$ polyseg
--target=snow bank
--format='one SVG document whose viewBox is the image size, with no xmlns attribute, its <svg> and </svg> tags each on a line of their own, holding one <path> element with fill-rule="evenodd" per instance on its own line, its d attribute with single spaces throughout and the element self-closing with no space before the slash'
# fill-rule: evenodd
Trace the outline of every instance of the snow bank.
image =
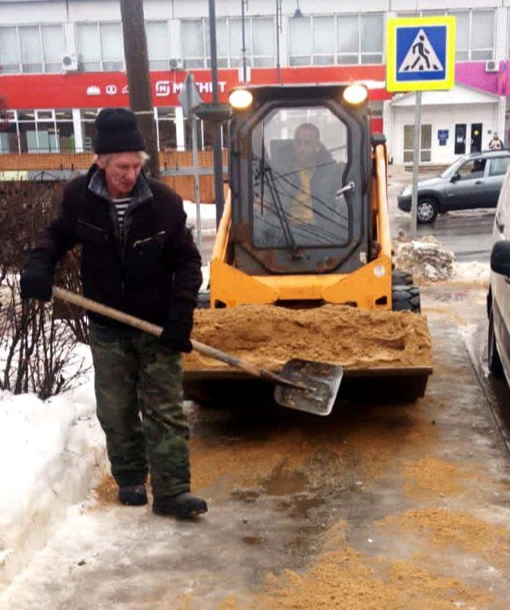
<svg viewBox="0 0 510 610">
<path fill-rule="evenodd" d="M 43 402 L 32 394 L 14 396 L 8 392 L 0 393 L 0 458 L 2 466 L 0 472 L 0 583 L 4 584 L 11 579 L 38 549 L 42 547 L 63 520 L 69 506 L 85 499 L 98 479 L 106 471 L 106 459 L 103 434 L 95 416 L 95 403 L 92 376 L 86 384 L 76 389 Z"/>
</svg>

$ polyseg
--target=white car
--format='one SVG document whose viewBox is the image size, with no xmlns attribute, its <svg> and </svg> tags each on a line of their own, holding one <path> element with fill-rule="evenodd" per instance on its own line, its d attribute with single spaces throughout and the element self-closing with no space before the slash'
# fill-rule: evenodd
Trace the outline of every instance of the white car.
<svg viewBox="0 0 510 610">
<path fill-rule="evenodd" d="M 489 371 L 496 377 L 505 377 L 510 387 L 510 170 L 505 176 L 499 197 L 495 216 L 491 257 L 491 269 L 490 284 L 487 301 L 487 309 L 489 321 L 488 330 L 488 363 Z"/>
</svg>

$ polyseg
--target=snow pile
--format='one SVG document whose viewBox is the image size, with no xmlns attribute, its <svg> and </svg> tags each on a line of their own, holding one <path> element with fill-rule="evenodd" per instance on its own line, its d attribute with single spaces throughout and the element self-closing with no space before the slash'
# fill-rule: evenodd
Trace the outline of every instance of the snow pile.
<svg viewBox="0 0 510 610">
<path fill-rule="evenodd" d="M 461 281 L 476 282 L 488 283 L 490 276 L 490 267 L 489 263 L 484 263 L 473 261 L 469 262 L 458 262 L 454 263 L 454 268 L 453 279 Z"/>
<path fill-rule="evenodd" d="M 403 234 L 400 234 L 394 244 L 394 260 L 396 269 L 400 270 L 407 273 L 411 273 L 415 280 L 423 279 L 421 280 L 439 281 L 446 280 L 451 278 L 454 270 L 454 256 L 453 252 L 445 250 L 437 239 L 432 236 L 427 236 L 417 241 L 415 240 L 411 241 L 407 240 Z"/>
<path fill-rule="evenodd" d="M 0 583 L 5 584 L 13 577 L 38 549 L 42 547 L 64 518 L 69 506 L 85 499 L 98 479 L 103 475 L 106 469 L 106 460 L 103 434 L 95 416 L 95 402 L 92 373 L 85 385 L 43 402 L 35 394 L 13 395 L 6 392 L 0 393 L 0 459 L 2 464 L 0 478 Z"/>
</svg>

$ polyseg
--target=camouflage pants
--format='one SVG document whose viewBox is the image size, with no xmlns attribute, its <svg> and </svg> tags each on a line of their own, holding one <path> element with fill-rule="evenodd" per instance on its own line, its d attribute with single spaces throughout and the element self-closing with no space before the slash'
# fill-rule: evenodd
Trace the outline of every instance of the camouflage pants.
<svg viewBox="0 0 510 610">
<path fill-rule="evenodd" d="M 119 486 L 144 483 L 150 469 L 153 494 L 158 497 L 177 494 L 189 490 L 190 482 L 189 450 L 188 445 L 189 427 L 183 408 L 182 369 L 181 356 L 161 346 L 155 337 L 134 329 L 113 329 L 90 321 L 90 338 L 95 374 L 95 388 L 98 418 L 106 436 L 107 450 L 113 476 Z"/>
</svg>

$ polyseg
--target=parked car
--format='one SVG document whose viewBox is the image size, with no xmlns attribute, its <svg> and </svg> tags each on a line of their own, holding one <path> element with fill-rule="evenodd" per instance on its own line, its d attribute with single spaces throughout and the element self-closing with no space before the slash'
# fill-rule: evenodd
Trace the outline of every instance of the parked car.
<svg viewBox="0 0 510 610">
<path fill-rule="evenodd" d="M 510 161 L 510 151 L 504 150 L 475 153 L 459 158 L 438 177 L 418 182 L 418 195 L 417 222 L 421 224 L 428 224 L 433 222 L 438 214 L 454 210 L 461 210 L 479 208 L 492 208 L 496 207 L 504 176 Z M 411 186 L 406 186 L 398 198 L 398 206 L 402 211 L 411 212 Z"/>
<path fill-rule="evenodd" d="M 492 249 L 491 254 L 491 271 L 489 288 L 487 300 L 488 326 L 488 363 L 489 371 L 496 377 L 505 377 L 510 387 L 510 171 L 504 179 L 499 198 L 494 221 Z"/>
</svg>

